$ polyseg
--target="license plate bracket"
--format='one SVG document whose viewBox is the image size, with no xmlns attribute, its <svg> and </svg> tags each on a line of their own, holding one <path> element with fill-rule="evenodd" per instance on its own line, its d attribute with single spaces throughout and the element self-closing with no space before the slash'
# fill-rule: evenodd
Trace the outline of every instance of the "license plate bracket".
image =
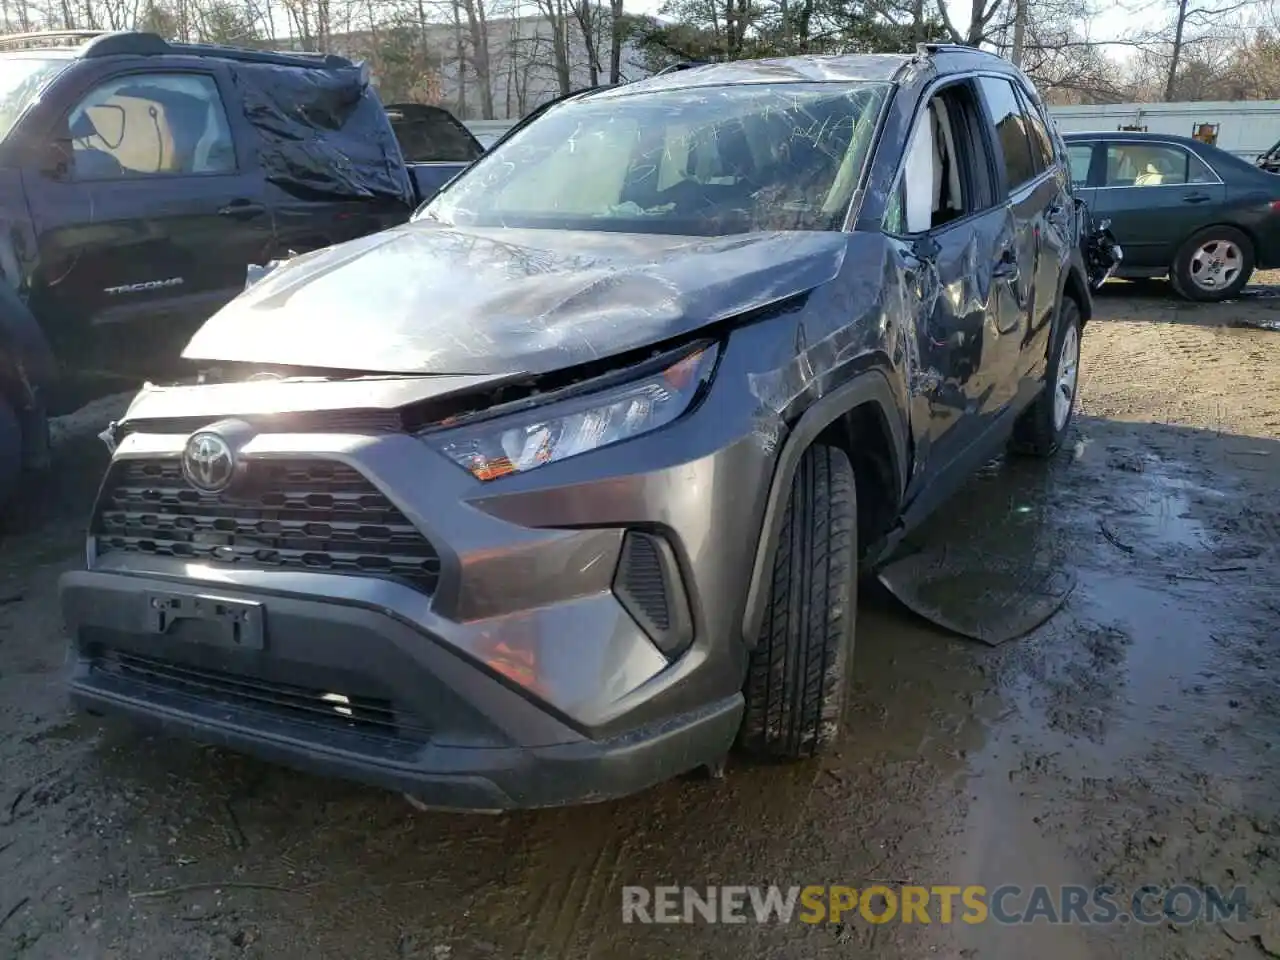
<svg viewBox="0 0 1280 960">
<path fill-rule="evenodd" d="M 152 593 L 147 598 L 147 628 L 149 632 L 188 642 L 203 643 L 234 649 L 261 651 L 265 645 L 264 610 L 261 603 L 210 595 L 191 595 Z"/>
</svg>

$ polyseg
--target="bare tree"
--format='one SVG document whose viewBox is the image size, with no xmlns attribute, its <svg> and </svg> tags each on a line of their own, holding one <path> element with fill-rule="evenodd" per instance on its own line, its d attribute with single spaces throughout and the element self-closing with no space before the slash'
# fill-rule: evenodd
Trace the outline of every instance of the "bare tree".
<svg viewBox="0 0 1280 960">
<path fill-rule="evenodd" d="M 610 0 L 610 30 L 611 36 L 609 82 L 614 85 L 620 82 L 621 72 L 621 61 L 623 42 L 623 32 L 624 0 Z"/>
<path fill-rule="evenodd" d="M 1023 62 L 1029 5 L 1028 0 L 1015 0 L 1013 38 L 1010 59 L 1015 66 L 1021 66 Z"/>
<path fill-rule="evenodd" d="M 572 84 L 570 61 L 570 21 L 573 14 L 570 0 L 536 0 L 537 8 L 546 22 L 551 35 L 551 50 L 555 74 L 560 94 L 565 95 L 571 92 Z"/>
<path fill-rule="evenodd" d="M 963 32 L 957 26 L 952 16 L 948 0 L 937 0 L 939 13 L 943 23 L 953 42 L 976 47 L 993 41 L 996 30 L 993 25 L 1007 0 L 973 0 L 969 20 Z"/>
<path fill-rule="evenodd" d="M 570 0 L 572 15 L 579 29 L 584 45 L 589 75 L 589 82 L 592 87 L 599 84 L 602 71 L 599 55 L 599 49 L 601 38 L 601 28 L 604 18 L 604 12 L 599 0 Z"/>
<path fill-rule="evenodd" d="M 458 5 L 465 17 L 470 46 L 470 65 L 476 77 L 479 92 L 482 117 L 486 119 L 494 119 L 494 106 L 489 47 L 489 34 L 484 0 L 458 0 Z"/>
</svg>

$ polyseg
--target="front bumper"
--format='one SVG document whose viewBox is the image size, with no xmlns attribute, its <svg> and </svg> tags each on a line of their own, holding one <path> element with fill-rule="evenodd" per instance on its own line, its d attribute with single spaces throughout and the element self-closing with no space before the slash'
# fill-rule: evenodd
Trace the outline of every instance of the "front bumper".
<svg viewBox="0 0 1280 960">
<path fill-rule="evenodd" d="M 62 583 L 63 609 L 77 645 L 70 685 L 72 703 L 88 712 L 121 714 L 166 732 L 242 751 L 295 768 L 412 793 L 428 805 L 446 809 L 502 810 L 598 801 L 630 794 L 722 756 L 736 733 L 743 705 L 738 693 L 608 738 L 589 739 L 506 683 L 384 611 L 329 601 L 218 589 L 218 598 L 262 603 L 267 630 L 264 650 L 238 650 L 139 629 L 154 597 L 211 595 L 210 588 L 151 578 L 83 571 L 66 574 Z"/>
<path fill-rule="evenodd" d="M 239 450 L 252 477 L 259 466 L 274 478 L 251 503 L 213 503 L 185 489 L 176 465 L 191 427 L 138 424 L 120 442 L 96 512 L 86 570 L 64 576 L 62 606 L 74 645 L 73 700 L 92 711 L 125 713 L 194 738 L 221 743 L 288 764 L 412 792 L 434 806 L 495 809 L 551 805 L 619 796 L 725 756 L 737 731 L 749 643 L 743 637 L 744 611 L 776 458 L 776 434 L 761 435 L 745 374 L 724 376 L 695 412 L 652 435 L 484 485 L 414 436 L 393 432 L 289 432 L 286 424 L 237 413 L 253 429 Z M 155 597 L 212 598 L 259 605 L 264 625 L 261 648 L 236 648 L 187 626 L 157 630 L 148 611 Z M 662 567 L 668 615 L 649 616 L 652 578 L 627 579 L 638 539 L 651 544 L 649 571 Z M 720 361 L 730 368 L 755 356 L 731 345 Z M 427 575 L 423 564 L 418 534 L 430 545 Z M 114 498 L 117 472 L 131 493 Z M 291 527 L 292 546 L 281 546 L 281 526 Z"/>
</svg>

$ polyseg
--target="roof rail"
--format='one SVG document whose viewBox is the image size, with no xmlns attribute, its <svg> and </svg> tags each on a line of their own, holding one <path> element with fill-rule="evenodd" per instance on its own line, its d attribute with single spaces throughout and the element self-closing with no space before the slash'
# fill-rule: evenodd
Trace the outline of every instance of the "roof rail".
<svg viewBox="0 0 1280 960">
<path fill-rule="evenodd" d="M 169 43 L 169 53 L 209 57 L 219 57 L 249 63 L 334 69 L 354 66 L 353 61 L 341 55 L 310 51 L 270 51 L 208 43 L 175 43 Z"/>
<path fill-rule="evenodd" d="M 44 43 L 77 39 L 88 40 L 108 34 L 111 31 L 99 30 L 58 30 L 33 32 L 0 36 L 0 47 L 35 45 Z"/>
<path fill-rule="evenodd" d="M 156 33 L 128 31 L 118 31 L 104 33 L 89 41 L 80 53 L 81 58 L 95 58 L 122 55 L 157 55 L 171 52 L 168 42 Z"/>
<path fill-rule="evenodd" d="M 980 48 L 944 41 L 928 41 L 919 43 L 916 47 L 916 55 L 920 58 L 925 58 L 936 53 L 950 51 L 961 51 L 974 52 Z"/>
</svg>

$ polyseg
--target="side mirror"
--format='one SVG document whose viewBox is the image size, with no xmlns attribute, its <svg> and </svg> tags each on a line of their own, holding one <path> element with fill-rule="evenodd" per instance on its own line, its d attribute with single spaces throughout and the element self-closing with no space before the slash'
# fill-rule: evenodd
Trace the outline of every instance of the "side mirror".
<svg viewBox="0 0 1280 960">
<path fill-rule="evenodd" d="M 917 259 L 923 261 L 932 261 L 940 254 L 941 248 L 936 239 L 928 233 L 919 235 L 912 243 L 912 255 Z"/>
<path fill-rule="evenodd" d="M 65 180 L 70 178 L 71 166 L 73 155 L 72 141 L 68 138 L 51 140 L 43 152 L 39 165 L 39 169 L 42 174 L 50 179 L 57 180 Z"/>
</svg>

